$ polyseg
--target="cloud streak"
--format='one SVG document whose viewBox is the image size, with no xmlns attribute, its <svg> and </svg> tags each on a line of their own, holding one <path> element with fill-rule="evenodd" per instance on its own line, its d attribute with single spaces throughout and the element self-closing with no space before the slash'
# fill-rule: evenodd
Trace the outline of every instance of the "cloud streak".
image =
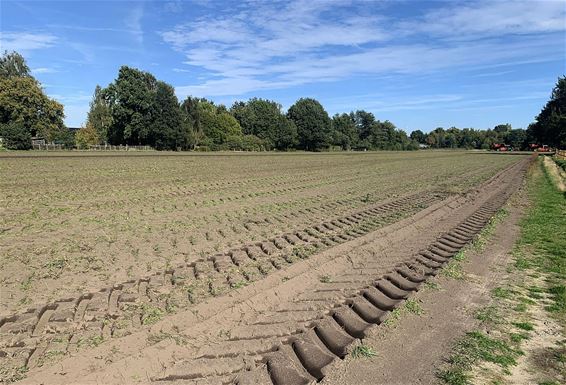
<svg viewBox="0 0 566 385">
<path fill-rule="evenodd" d="M 52 47 L 57 41 L 57 37 L 51 34 L 47 33 L 17 32 L 0 32 L 0 50 L 3 51 L 5 50 L 10 51 L 14 50 L 17 51 L 28 51 Z"/>
<path fill-rule="evenodd" d="M 186 55 L 187 71 L 197 68 L 209 75 L 203 82 L 176 87 L 180 96 L 191 94 L 209 96 L 238 95 L 269 89 L 286 88 L 315 82 L 334 81 L 360 75 L 409 74 L 422 74 L 441 70 L 487 66 L 503 66 L 526 61 L 559 60 L 563 54 L 563 37 L 549 37 L 544 34 L 564 31 L 565 10 L 561 2 L 544 2 L 541 6 L 533 7 L 531 2 L 502 2 L 458 3 L 433 10 L 411 19 L 400 19 L 373 11 L 367 11 L 368 3 L 352 5 L 348 2 L 312 2 L 297 1 L 285 3 L 247 3 L 236 12 L 219 13 L 182 24 L 160 33 L 163 40 L 176 50 Z"/>
<path fill-rule="evenodd" d="M 132 9 L 125 19 L 124 23 L 128 31 L 136 42 L 140 45 L 142 45 L 144 41 L 144 34 L 141 21 L 144 15 L 143 3 L 141 3 Z"/>
</svg>

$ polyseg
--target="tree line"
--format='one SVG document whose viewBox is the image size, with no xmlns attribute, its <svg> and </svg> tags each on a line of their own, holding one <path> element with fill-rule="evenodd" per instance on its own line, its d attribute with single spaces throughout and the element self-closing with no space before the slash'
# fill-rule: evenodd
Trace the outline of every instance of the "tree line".
<svg viewBox="0 0 566 385">
<path fill-rule="evenodd" d="M 330 116 L 319 102 L 312 98 L 300 98 L 285 113 L 280 104 L 271 100 L 256 98 L 236 102 L 229 108 L 209 100 L 190 96 L 179 102 L 171 85 L 157 79 L 150 73 L 126 66 L 120 68 L 116 79 L 106 87 L 96 86 L 84 127 L 73 133 L 65 128 L 63 106 L 45 95 L 38 81 L 32 77 L 24 58 L 16 52 L 6 53 L 0 59 L 0 135 L 8 148 L 27 149 L 31 147 L 31 137 L 41 137 L 47 141 L 83 148 L 96 144 L 129 145 L 147 145 L 159 150 L 293 150 L 318 151 L 331 149 L 354 150 L 414 150 L 423 146 L 435 148 L 466 148 L 489 149 L 495 143 L 506 143 L 518 149 L 526 147 L 529 142 L 564 146 L 566 141 L 565 116 L 566 78 L 560 78 L 550 100 L 527 130 L 513 128 L 507 124 L 486 130 L 450 128 L 438 128 L 426 134 L 417 129 L 409 136 L 389 121 L 380 121 L 370 112 L 360 110 Z"/>
<path fill-rule="evenodd" d="M 418 148 L 418 144 L 388 121 L 382 122 L 365 110 L 330 117 L 321 104 L 313 98 L 301 98 L 284 113 L 280 104 L 274 101 L 258 98 L 236 102 L 229 108 L 204 98 L 188 97 L 180 103 L 177 99 L 173 87 L 156 79 L 152 74 L 130 67 L 122 66 L 114 82 L 104 88 L 97 87 L 91 103 L 86 125 L 77 135 L 87 144 L 107 143 L 111 144 L 146 145 L 165 150 L 189 150 L 194 149 L 217 150 L 292 150 L 320 151 L 333 147 L 344 149 L 386 149 L 401 150 Z"/>
</svg>

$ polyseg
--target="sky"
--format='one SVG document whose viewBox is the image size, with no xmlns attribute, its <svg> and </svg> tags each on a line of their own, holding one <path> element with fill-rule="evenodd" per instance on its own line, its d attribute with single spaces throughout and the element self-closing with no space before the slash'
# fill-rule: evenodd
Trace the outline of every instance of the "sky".
<svg viewBox="0 0 566 385">
<path fill-rule="evenodd" d="M 420 1 L 416 0 L 358 1 L 331 0 L 245 1 L 90 1 L 86 0 L 64 1 L 0 0 L 0 49 L 21 53 L 48 95 L 65 105 L 66 125 L 76 127 L 84 124 L 96 84 L 106 86 L 116 78 L 120 66 L 127 65 L 141 69 L 174 86 L 180 101 L 189 95 L 207 98 L 229 106 L 235 101 L 258 97 L 278 101 L 285 110 L 301 97 L 316 97 L 331 115 L 361 109 L 372 112 L 379 120 L 388 120 L 408 132 L 418 129 L 429 131 L 437 127 L 491 128 L 500 123 L 526 128 L 545 104 L 559 76 L 566 74 L 566 0 L 496 1 Z"/>
</svg>

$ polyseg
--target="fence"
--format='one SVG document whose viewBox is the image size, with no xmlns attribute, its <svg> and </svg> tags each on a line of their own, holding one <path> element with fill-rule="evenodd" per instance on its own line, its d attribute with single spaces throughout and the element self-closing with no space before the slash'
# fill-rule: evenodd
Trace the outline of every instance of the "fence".
<svg viewBox="0 0 566 385">
<path fill-rule="evenodd" d="M 556 158 L 563 160 L 566 160 L 566 150 L 559 150 L 557 149 L 555 154 Z"/>
<path fill-rule="evenodd" d="M 153 148 L 149 146 L 140 146 L 118 145 L 119 146 L 111 145 L 89 145 L 89 148 L 86 150 L 93 151 L 148 151 L 153 150 Z"/>
<path fill-rule="evenodd" d="M 85 151 L 149 151 L 154 149 L 149 146 L 145 146 L 113 145 L 90 145 Z M 71 149 L 62 144 L 50 144 L 35 143 L 31 146 L 35 150 L 57 151 L 66 150 Z"/>
<path fill-rule="evenodd" d="M 57 151 L 69 149 L 67 147 L 61 144 L 47 144 L 33 143 L 31 147 L 35 150 L 45 150 L 50 151 L 48 150 Z"/>
</svg>

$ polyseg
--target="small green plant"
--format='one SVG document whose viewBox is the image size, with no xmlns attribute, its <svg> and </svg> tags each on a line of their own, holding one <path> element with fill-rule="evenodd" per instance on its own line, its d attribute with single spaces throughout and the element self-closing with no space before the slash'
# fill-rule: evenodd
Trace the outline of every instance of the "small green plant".
<svg viewBox="0 0 566 385">
<path fill-rule="evenodd" d="M 240 280 L 232 284 L 231 285 L 232 288 L 237 289 L 244 287 L 248 285 L 248 282 L 244 280 Z"/>
<path fill-rule="evenodd" d="M 499 287 L 497 287 L 492 290 L 492 296 L 496 298 L 507 299 L 511 298 L 512 293 L 513 293 L 511 289 Z"/>
<path fill-rule="evenodd" d="M 424 311 L 422 307 L 418 301 L 414 299 L 409 299 L 405 302 L 404 306 L 404 310 L 405 309 L 410 313 L 412 313 L 417 315 L 421 315 L 425 312 Z"/>
<path fill-rule="evenodd" d="M 164 313 L 161 309 L 151 305 L 152 304 L 143 304 L 140 306 L 141 314 L 141 321 L 143 325 L 151 325 L 157 323 L 163 317 Z"/>
<path fill-rule="evenodd" d="M 510 333 L 509 337 L 512 342 L 518 343 L 529 338 L 530 337 L 526 334 L 522 333 Z"/>
<path fill-rule="evenodd" d="M 460 280 L 464 279 L 465 274 L 464 274 L 461 263 L 460 262 L 455 260 L 451 260 L 441 271 L 441 274 L 446 277 L 458 280 Z"/>
<path fill-rule="evenodd" d="M 323 275 L 319 277 L 319 281 L 323 283 L 330 283 L 331 281 L 331 277 L 328 275 Z"/>
<path fill-rule="evenodd" d="M 513 325 L 518 328 L 526 331 L 530 331 L 534 330 L 534 326 L 529 322 L 512 322 L 512 326 Z"/>
<path fill-rule="evenodd" d="M 489 306 L 484 308 L 480 309 L 476 312 L 476 318 L 482 322 L 487 323 L 496 324 L 500 322 L 501 322 L 501 316 L 496 306 Z"/>
<path fill-rule="evenodd" d="M 104 341 L 104 337 L 100 335 L 94 335 L 84 339 L 79 339 L 78 343 L 76 344 L 80 347 L 86 347 L 93 348 L 98 346 Z"/>
<path fill-rule="evenodd" d="M 32 273 L 25 279 L 20 283 L 20 287 L 22 291 L 29 291 L 32 285 L 33 279 L 35 275 L 35 273 Z"/>
<path fill-rule="evenodd" d="M 355 346 L 354 348 L 351 353 L 351 354 L 354 359 L 365 358 L 370 358 L 376 356 L 377 354 L 372 347 L 362 344 Z"/>
<path fill-rule="evenodd" d="M 441 290 L 441 286 L 436 282 L 432 281 L 427 281 L 424 283 L 424 287 L 427 289 L 434 290 Z"/>
</svg>

